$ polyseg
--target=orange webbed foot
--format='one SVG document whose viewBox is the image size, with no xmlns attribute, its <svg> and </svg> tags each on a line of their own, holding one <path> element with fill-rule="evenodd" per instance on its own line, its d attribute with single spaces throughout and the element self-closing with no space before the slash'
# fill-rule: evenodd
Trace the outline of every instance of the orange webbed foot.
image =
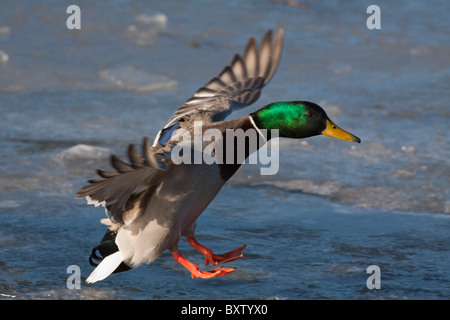
<svg viewBox="0 0 450 320">
<path fill-rule="evenodd" d="M 199 251 L 203 254 L 206 260 L 205 264 L 208 265 L 210 261 L 210 263 L 215 266 L 221 263 L 232 261 L 242 257 L 243 256 L 242 251 L 245 249 L 246 245 L 244 245 L 238 248 L 223 254 L 219 255 L 214 254 L 209 248 L 205 247 L 197 242 L 197 240 L 193 237 L 188 237 L 188 241 L 190 245 Z"/>
<path fill-rule="evenodd" d="M 227 275 L 227 274 L 235 271 L 235 268 L 226 268 L 220 267 L 214 270 L 208 271 L 202 271 L 194 264 L 186 259 L 178 252 L 172 252 L 172 255 L 175 260 L 181 264 L 191 272 L 191 277 L 194 278 L 210 278 L 219 277 Z"/>
</svg>

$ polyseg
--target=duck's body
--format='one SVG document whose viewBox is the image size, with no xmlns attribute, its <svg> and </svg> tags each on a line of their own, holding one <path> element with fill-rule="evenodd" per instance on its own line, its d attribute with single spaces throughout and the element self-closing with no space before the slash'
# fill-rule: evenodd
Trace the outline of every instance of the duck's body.
<svg viewBox="0 0 450 320">
<path fill-rule="evenodd" d="M 222 276 L 235 270 L 230 268 L 220 268 L 205 272 L 184 258 L 177 250 L 181 236 L 186 236 L 190 244 L 201 252 L 212 265 L 237 259 L 242 256 L 243 246 L 222 255 L 215 255 L 196 241 L 194 235 L 196 220 L 241 165 L 242 159 L 233 154 L 231 162 L 177 162 L 173 155 L 174 150 L 184 145 L 183 159 L 193 160 L 212 143 L 201 139 L 206 132 L 216 132 L 221 139 L 214 139 L 215 152 L 230 153 L 225 147 L 230 140 L 227 135 L 230 130 L 255 131 L 258 143 L 254 145 L 245 140 L 244 147 L 244 159 L 267 141 L 260 129 L 278 129 L 281 137 L 302 138 L 320 134 L 336 137 L 343 140 L 359 142 L 359 139 L 335 126 L 320 107 L 312 103 L 299 101 L 273 103 L 250 115 L 235 120 L 221 121 L 235 109 L 250 105 L 258 99 L 261 89 L 272 77 L 280 59 L 284 29 L 279 30 L 273 42 L 270 30 L 264 37 L 259 51 L 252 37 L 248 42 L 243 59 L 237 54 L 230 66 L 225 68 L 220 75 L 198 90 L 174 115 L 158 134 L 152 146 L 144 139 L 141 157 L 132 144 L 128 151 L 130 165 L 112 155 L 111 162 L 117 172 L 97 171 L 102 179 L 92 180 L 90 185 L 83 188 L 77 193 L 77 197 L 86 197 L 89 204 L 104 205 L 109 219 L 103 222 L 109 226 L 108 231 L 98 246 L 94 248 L 90 260 L 97 267 L 86 281 L 91 282 L 102 280 L 111 273 L 121 271 L 154 261 L 166 250 L 171 250 L 173 257 L 190 271 L 193 277 L 207 278 Z M 102 260 L 98 267 L 92 260 Z M 199 122 L 202 126 L 200 131 L 196 130 Z M 194 143 L 200 141 L 200 145 Z"/>
<path fill-rule="evenodd" d="M 176 250 L 181 236 L 194 237 L 195 222 L 221 189 L 225 183 L 238 168 L 241 164 L 222 164 L 212 163 L 170 165 L 162 176 L 156 179 L 154 189 L 151 193 L 143 213 L 131 223 L 118 228 L 116 243 L 126 264 L 131 267 L 137 266 L 143 263 L 149 263 L 160 256 L 166 249 Z M 246 128 L 239 125 L 250 120 L 248 116 L 239 120 L 227 122 L 226 129 L 235 129 L 233 125 L 237 124 L 239 128 Z M 202 131 L 219 127 L 214 124 L 205 126 Z M 202 143 L 202 150 L 206 147 L 207 143 Z M 156 244 L 151 247 L 147 244 Z"/>
<path fill-rule="evenodd" d="M 192 165 L 180 164 L 169 168 L 161 181 L 155 186 L 155 190 L 148 201 L 143 213 L 134 221 L 118 229 L 116 243 L 126 264 L 132 268 L 143 263 L 149 263 L 160 256 L 167 249 L 176 250 L 181 236 L 193 235 L 193 228 L 195 221 L 221 189 L 225 181 L 221 179 L 216 165 Z"/>
</svg>

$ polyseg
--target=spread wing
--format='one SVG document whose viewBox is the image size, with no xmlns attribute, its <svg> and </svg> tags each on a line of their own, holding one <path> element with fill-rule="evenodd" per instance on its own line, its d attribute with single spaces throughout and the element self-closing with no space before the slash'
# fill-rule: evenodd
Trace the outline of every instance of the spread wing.
<svg viewBox="0 0 450 320">
<path fill-rule="evenodd" d="M 158 134 L 154 142 L 153 147 L 159 144 L 165 145 L 172 135 L 180 126 L 179 121 L 183 122 L 186 128 L 185 122 L 191 120 L 201 120 L 205 122 L 222 121 L 232 112 L 243 107 L 253 104 L 259 97 L 262 89 L 270 80 L 275 72 L 281 57 L 284 32 L 284 28 L 279 28 L 274 38 L 270 29 L 262 38 L 260 47 L 259 49 L 253 37 L 248 40 L 243 58 L 238 54 L 235 55 L 230 65 L 226 66 L 221 73 L 195 92 L 192 97 L 183 104 L 174 114 L 169 120 L 167 124 Z"/>
</svg>

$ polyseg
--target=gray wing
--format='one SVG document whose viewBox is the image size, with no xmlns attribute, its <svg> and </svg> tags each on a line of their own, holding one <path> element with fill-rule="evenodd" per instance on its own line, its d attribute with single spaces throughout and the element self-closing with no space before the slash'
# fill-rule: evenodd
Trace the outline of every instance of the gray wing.
<svg viewBox="0 0 450 320">
<path fill-rule="evenodd" d="M 165 145 L 174 131 L 180 127 L 179 122 L 188 119 L 201 120 L 205 122 L 222 121 L 232 112 L 243 107 L 248 106 L 255 102 L 259 97 L 262 89 L 270 80 L 275 72 L 281 57 L 283 43 L 284 29 L 280 27 L 274 38 L 270 29 L 262 38 L 260 48 L 258 48 L 254 38 L 249 38 L 243 58 L 238 54 L 235 55 L 230 65 L 226 66 L 220 74 L 194 93 L 192 97 L 183 104 L 174 114 L 169 120 L 167 124 L 158 134 L 154 142 L 153 147 L 158 144 Z"/>
<path fill-rule="evenodd" d="M 128 155 L 130 164 L 124 162 L 114 155 L 111 156 L 111 164 L 117 172 L 110 172 L 97 169 L 97 173 L 101 178 L 89 181 L 90 184 L 80 189 L 76 194 L 77 198 L 86 197 L 89 204 L 99 205 L 103 205 L 110 220 L 114 223 L 124 224 L 129 223 L 142 214 L 144 210 L 148 200 L 152 195 L 156 186 L 164 174 L 157 165 L 154 155 L 147 138 L 144 138 L 142 149 L 143 156 L 139 155 L 134 145 L 130 145 L 128 149 Z"/>
</svg>

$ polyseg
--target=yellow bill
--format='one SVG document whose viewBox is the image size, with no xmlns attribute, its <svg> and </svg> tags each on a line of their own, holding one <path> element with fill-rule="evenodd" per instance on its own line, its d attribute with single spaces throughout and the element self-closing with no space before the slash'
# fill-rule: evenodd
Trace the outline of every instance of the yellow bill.
<svg viewBox="0 0 450 320">
<path fill-rule="evenodd" d="M 323 135 L 335 138 L 346 141 L 360 143 L 361 141 L 359 138 L 352 134 L 344 130 L 343 130 L 333 123 L 331 120 L 327 119 L 327 125 L 324 131 L 322 131 L 322 135 Z"/>
</svg>

